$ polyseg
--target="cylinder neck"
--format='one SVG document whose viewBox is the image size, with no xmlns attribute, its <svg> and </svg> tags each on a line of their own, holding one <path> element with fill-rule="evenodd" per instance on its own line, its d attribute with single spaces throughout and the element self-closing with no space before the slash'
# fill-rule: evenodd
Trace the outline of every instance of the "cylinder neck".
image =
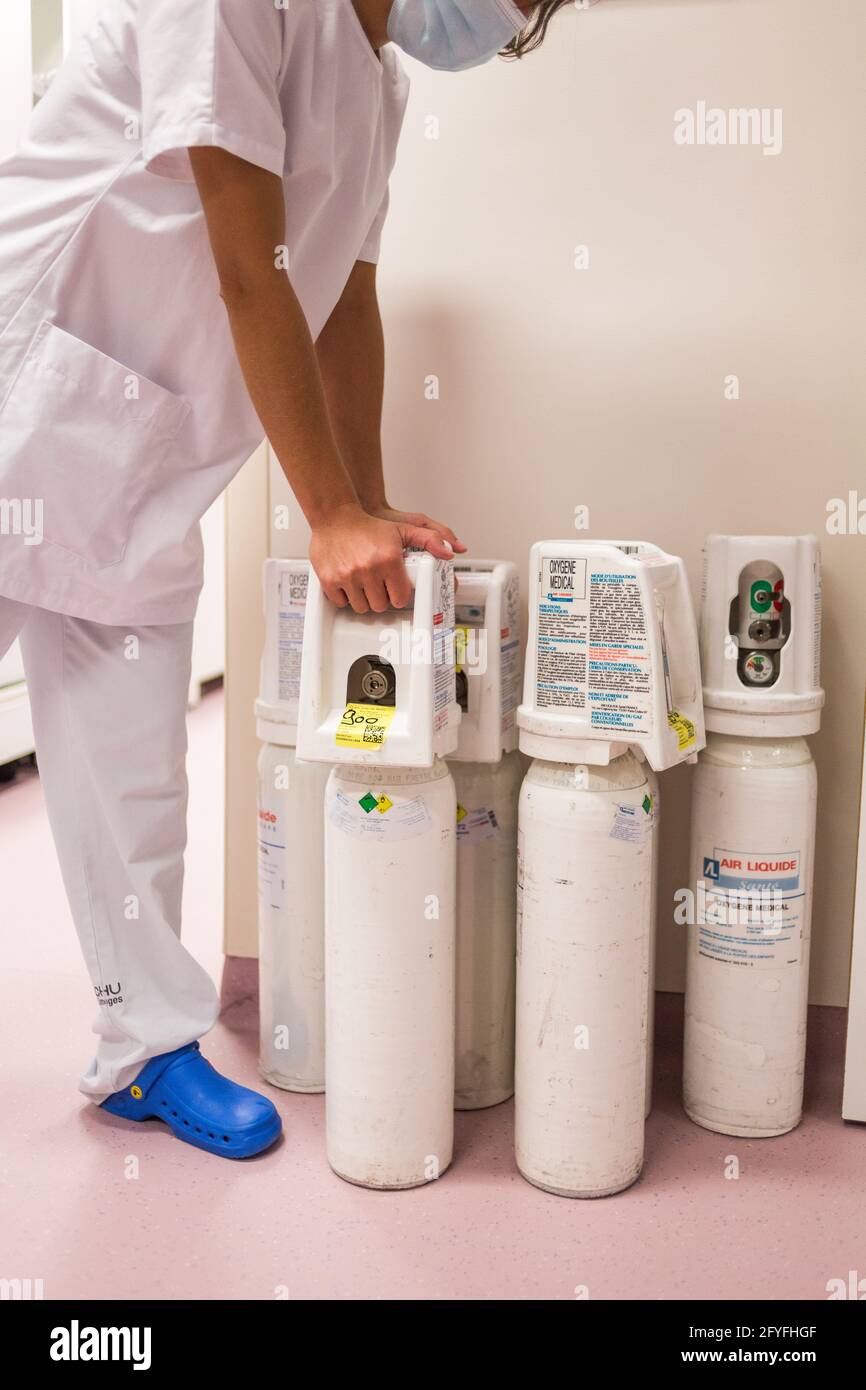
<svg viewBox="0 0 866 1390">
<path fill-rule="evenodd" d="M 596 764 L 561 762 L 549 762 L 538 758 L 533 761 L 527 775 L 528 780 L 546 785 L 579 791 L 596 791 L 627 790 L 642 786 L 647 780 L 644 767 L 634 754 L 629 750 L 602 767 Z"/>
<path fill-rule="evenodd" d="M 797 735 L 778 737 L 762 737 L 708 732 L 706 749 L 699 755 L 704 761 L 727 765 L 746 766 L 780 766 L 789 767 L 811 762 L 812 756 L 808 743 L 804 737 Z"/>
<path fill-rule="evenodd" d="M 409 785 L 427 783 L 450 777 L 450 769 L 443 759 L 435 758 L 432 767 L 422 768 L 386 767 L 369 764 L 335 764 L 335 770 L 339 779 L 352 783 L 362 783 L 372 786 L 393 785 Z"/>
</svg>

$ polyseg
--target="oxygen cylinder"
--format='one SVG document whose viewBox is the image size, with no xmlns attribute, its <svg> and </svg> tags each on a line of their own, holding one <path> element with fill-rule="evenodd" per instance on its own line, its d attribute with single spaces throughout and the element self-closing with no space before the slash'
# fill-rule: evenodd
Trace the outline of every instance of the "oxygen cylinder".
<svg viewBox="0 0 866 1390">
<path fill-rule="evenodd" d="M 291 1091 L 316 1092 L 324 1089 L 324 791 L 330 767 L 298 760 L 295 752 L 303 633 L 309 575 L 308 561 L 269 559 L 264 567 L 265 642 L 262 659 L 260 696 L 256 703 L 257 733 L 263 743 L 258 760 L 258 910 L 259 944 L 260 1072 L 271 1084 Z"/>
<path fill-rule="evenodd" d="M 456 609 L 457 657 L 456 696 L 462 712 L 457 746 L 450 763 L 457 791 L 457 982 L 455 1107 L 461 1110 L 497 1105 L 513 1094 L 517 805 L 523 766 L 517 748 L 516 712 L 520 678 L 519 588 L 516 567 L 510 562 L 464 558 L 454 562 L 459 584 Z"/>
<path fill-rule="evenodd" d="M 824 694 L 820 686 L 821 576 L 816 538 L 710 536 L 706 542 L 701 641 L 708 742 L 696 769 L 693 785 L 690 887 L 694 907 L 688 924 L 683 1100 L 687 1114 L 699 1125 L 721 1133 L 757 1137 L 785 1134 L 799 1123 L 802 1110 L 817 787 L 815 767 L 804 735 L 817 731 Z"/>
<path fill-rule="evenodd" d="M 695 770 L 692 805 L 691 882 L 707 884 L 697 901 L 701 919 L 690 927 L 688 939 L 683 1091 L 686 1113 L 697 1123 L 716 1132 L 754 1137 L 784 1134 L 799 1124 L 802 1110 L 809 966 L 811 897 L 817 790 L 816 769 L 804 738 L 762 739 L 711 733 Z"/>
<path fill-rule="evenodd" d="M 540 1188 L 569 1197 L 598 1197 L 618 1192 L 635 1181 L 642 1167 L 648 1070 L 647 1027 L 653 900 L 655 884 L 656 790 L 635 748 L 656 772 L 692 758 L 703 745 L 696 630 L 682 562 L 646 542 L 537 542 L 529 559 L 533 586 L 523 702 L 518 711 L 520 750 L 534 758 L 520 794 L 518 844 L 517 993 L 515 1101 L 517 1163 L 522 1174 Z"/>
<path fill-rule="evenodd" d="M 516 1154 L 522 1176 L 547 1191 L 574 1197 L 602 1197 L 619 1191 L 636 1181 L 643 1163 L 646 1066 L 647 970 L 650 933 L 653 820 L 646 773 L 632 753 L 627 752 L 606 766 L 572 765 L 533 761 L 524 781 L 519 806 L 517 986 Z"/>
<path fill-rule="evenodd" d="M 510 1097 L 514 1091 L 515 949 L 517 805 L 523 771 L 520 755 L 516 750 L 504 755 L 498 763 L 450 762 L 457 798 L 457 972 L 455 1108 L 473 1109 L 496 1105 Z"/>
<path fill-rule="evenodd" d="M 438 1178 L 450 1164 L 453 1144 L 455 964 L 456 794 L 444 757 L 456 749 L 461 711 L 456 699 L 453 565 L 424 553 L 409 553 L 404 562 L 414 593 L 412 609 L 359 614 L 328 602 L 315 575 L 311 576 L 304 634 L 298 749 L 300 757 L 335 763 L 325 794 L 326 1120 L 328 1160 L 336 1173 L 350 1182 L 376 1188 L 408 1188 Z"/>
<path fill-rule="evenodd" d="M 421 1185 L 442 1174 L 451 1162 L 453 1142 L 455 919 L 455 788 L 446 764 L 437 758 L 431 769 L 394 769 L 359 766 L 335 766 L 326 789 L 326 1036 L 327 1146 L 329 1163 L 339 1176 L 366 1187 L 396 1189 Z"/>
<path fill-rule="evenodd" d="M 654 1029 L 658 911 L 658 886 L 660 849 L 661 809 L 659 780 L 646 763 L 644 769 L 647 777 L 648 791 L 653 803 L 652 869 L 651 886 L 650 931 L 647 974 L 647 1040 L 645 1116 L 649 1118 L 653 1103 Z"/>
<path fill-rule="evenodd" d="M 264 743 L 258 761 L 260 1073 L 272 1084 L 291 1091 L 319 1092 L 324 1089 L 324 844 L 323 817 L 324 793 L 329 771 L 327 765 L 301 762 L 291 747 Z"/>
</svg>

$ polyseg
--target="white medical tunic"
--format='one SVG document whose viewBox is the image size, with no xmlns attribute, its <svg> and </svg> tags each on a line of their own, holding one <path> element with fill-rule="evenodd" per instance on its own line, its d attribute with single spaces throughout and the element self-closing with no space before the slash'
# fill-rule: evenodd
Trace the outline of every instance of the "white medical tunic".
<svg viewBox="0 0 866 1390">
<path fill-rule="evenodd" d="M 0 596 L 98 622 L 143 624 L 187 621 L 194 613 L 203 574 L 198 520 L 261 441 L 263 432 L 243 385 L 187 151 L 189 146 L 218 146 L 284 179 L 289 275 L 314 338 L 321 332 L 358 258 L 375 261 L 409 83 L 391 44 L 377 58 L 348 0 L 113 0 L 93 30 L 76 46 L 38 107 L 18 153 L 0 165 Z"/>
</svg>

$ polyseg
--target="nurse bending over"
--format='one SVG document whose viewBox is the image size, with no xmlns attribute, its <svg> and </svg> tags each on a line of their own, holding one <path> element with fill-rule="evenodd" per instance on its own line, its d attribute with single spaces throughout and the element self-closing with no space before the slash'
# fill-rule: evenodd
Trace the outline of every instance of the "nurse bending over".
<svg viewBox="0 0 866 1390">
<path fill-rule="evenodd" d="M 0 493 L 10 514 L 39 521 L 0 533 L 0 654 L 21 637 L 44 792 L 69 900 L 98 1003 L 96 1054 L 80 1083 L 85 1094 L 108 1111 L 132 1119 L 163 1118 L 180 1139 L 234 1159 L 268 1148 L 281 1132 L 271 1101 L 220 1076 L 201 1056 L 198 1041 L 216 1022 L 219 1004 L 213 982 L 179 942 L 186 813 L 186 708 L 194 615 L 203 572 L 198 520 L 266 433 L 312 528 L 311 559 L 331 601 L 364 612 L 405 605 L 411 597 L 401 556 L 406 545 L 443 557 L 464 548 L 450 529 L 422 514 L 398 512 L 386 500 L 379 440 L 384 356 L 374 269 L 408 85 L 394 45 L 433 67 L 453 72 L 536 46 L 563 0 L 291 0 L 115 0 L 71 54 L 36 110 L 20 150 L 0 166 Z"/>
</svg>

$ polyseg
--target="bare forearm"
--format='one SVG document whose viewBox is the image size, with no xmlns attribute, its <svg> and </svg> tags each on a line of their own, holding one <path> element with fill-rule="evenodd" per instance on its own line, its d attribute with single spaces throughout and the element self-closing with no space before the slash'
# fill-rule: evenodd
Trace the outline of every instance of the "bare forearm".
<svg viewBox="0 0 866 1390">
<path fill-rule="evenodd" d="M 336 443 L 362 505 L 369 511 L 378 511 L 386 506 L 381 447 L 381 427 L 385 364 L 384 338 L 375 289 L 375 267 L 359 261 L 355 267 L 344 292 L 316 343 L 317 357 Z"/>
<path fill-rule="evenodd" d="M 242 288 L 222 288 L 238 358 L 251 399 L 272 447 L 308 521 L 313 525 L 338 506 L 357 504 L 357 495 L 334 436 L 312 340 L 302 311 L 288 278 L 283 274 Z"/>
<path fill-rule="evenodd" d="M 314 348 L 305 318 L 281 259 L 286 239 L 284 188 L 280 178 L 217 147 L 194 147 L 188 152 L 202 203 L 222 297 L 227 310 L 238 359 L 250 397 L 289 482 L 310 524 L 314 526 L 337 507 L 358 506 L 356 494 L 343 464 L 330 423 Z"/>
</svg>

